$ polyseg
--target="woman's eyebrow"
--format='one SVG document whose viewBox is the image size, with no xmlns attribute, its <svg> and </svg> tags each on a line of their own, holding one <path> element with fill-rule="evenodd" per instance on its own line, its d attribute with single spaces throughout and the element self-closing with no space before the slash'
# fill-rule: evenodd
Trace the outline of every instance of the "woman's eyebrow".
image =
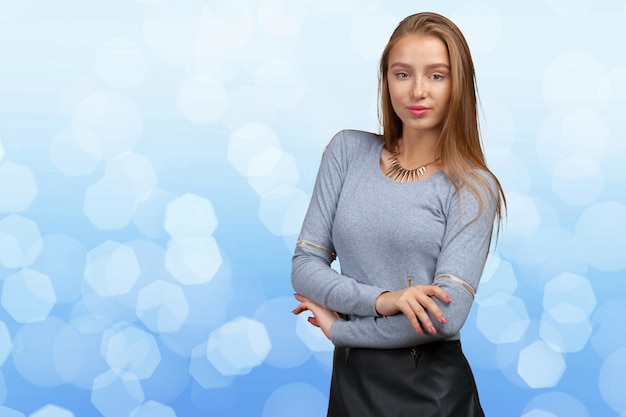
<svg viewBox="0 0 626 417">
<path fill-rule="evenodd" d="M 450 70 L 450 65 L 449 65 L 445 63 L 434 63 L 432 64 L 426 65 L 425 68 L 430 69 L 436 69 L 443 68 L 449 70 Z"/>
<path fill-rule="evenodd" d="M 406 63 L 400 62 L 395 62 L 390 65 L 390 68 L 397 68 L 395 67 L 402 68 L 412 68 L 412 66 Z"/>
<path fill-rule="evenodd" d="M 444 68 L 445 69 L 450 70 L 450 66 L 448 64 L 444 63 L 433 63 L 425 66 L 425 68 L 429 70 L 434 69 Z M 389 68 L 413 68 L 413 66 L 407 63 L 401 62 L 395 62 L 391 64 Z"/>
</svg>

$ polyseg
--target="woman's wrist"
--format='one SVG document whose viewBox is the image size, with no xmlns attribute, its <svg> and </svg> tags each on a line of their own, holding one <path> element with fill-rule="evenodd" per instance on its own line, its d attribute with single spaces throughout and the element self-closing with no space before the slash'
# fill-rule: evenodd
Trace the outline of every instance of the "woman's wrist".
<svg viewBox="0 0 626 417">
<path fill-rule="evenodd" d="M 385 294 L 389 294 L 389 291 L 384 291 L 375 299 L 374 304 L 376 314 L 379 316 L 390 315 L 388 314 L 384 314 L 385 309 L 384 306 L 384 300 Z"/>
</svg>

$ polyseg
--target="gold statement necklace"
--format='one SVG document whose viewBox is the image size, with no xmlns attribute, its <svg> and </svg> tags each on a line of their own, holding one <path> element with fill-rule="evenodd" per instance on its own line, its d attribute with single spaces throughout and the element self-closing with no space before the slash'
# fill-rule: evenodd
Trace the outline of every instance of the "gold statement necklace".
<svg viewBox="0 0 626 417">
<path fill-rule="evenodd" d="M 428 166 L 434 163 L 441 158 L 438 158 L 428 163 L 422 165 L 414 169 L 406 169 L 401 166 L 397 158 L 398 153 L 394 152 L 391 156 L 389 161 L 386 166 L 386 171 L 385 175 L 396 182 L 408 182 L 419 181 L 421 177 L 425 175 Z"/>
</svg>

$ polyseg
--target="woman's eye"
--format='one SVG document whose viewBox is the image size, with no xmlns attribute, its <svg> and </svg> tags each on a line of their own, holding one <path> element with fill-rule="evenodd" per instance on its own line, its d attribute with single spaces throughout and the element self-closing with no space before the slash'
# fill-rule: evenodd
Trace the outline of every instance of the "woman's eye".
<svg viewBox="0 0 626 417">
<path fill-rule="evenodd" d="M 396 77 L 400 79 L 403 79 L 408 77 L 408 74 L 405 72 L 398 72 L 400 73 L 396 73 Z"/>
<path fill-rule="evenodd" d="M 432 76 L 431 74 L 431 79 L 438 81 L 445 79 L 443 78 L 445 77 L 441 74 L 433 74 Z"/>
</svg>

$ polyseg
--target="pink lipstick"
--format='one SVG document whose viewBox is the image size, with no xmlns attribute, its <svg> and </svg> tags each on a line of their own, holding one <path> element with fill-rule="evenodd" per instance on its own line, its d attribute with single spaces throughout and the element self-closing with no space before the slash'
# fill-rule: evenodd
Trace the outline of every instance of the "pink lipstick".
<svg viewBox="0 0 626 417">
<path fill-rule="evenodd" d="M 425 115 L 430 109 L 430 108 L 423 106 L 408 106 L 407 108 L 409 112 L 413 115 L 417 117 L 421 117 Z"/>
</svg>

